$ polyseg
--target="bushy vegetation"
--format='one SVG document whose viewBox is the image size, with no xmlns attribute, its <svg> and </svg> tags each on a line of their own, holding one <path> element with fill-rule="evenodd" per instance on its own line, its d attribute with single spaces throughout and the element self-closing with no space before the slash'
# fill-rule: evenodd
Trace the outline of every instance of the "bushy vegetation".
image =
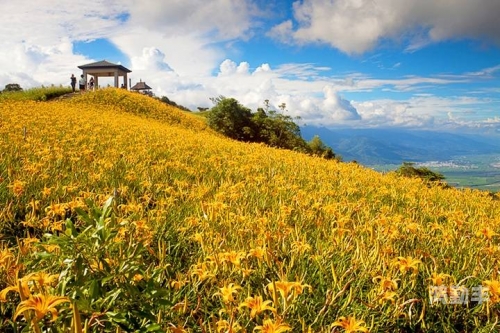
<svg viewBox="0 0 500 333">
<path fill-rule="evenodd" d="M 248 142 L 264 143 L 272 147 L 293 150 L 311 154 L 329 159 L 336 157 L 332 149 L 324 144 L 319 137 L 315 137 L 310 143 L 306 142 L 301 136 L 299 127 L 290 116 L 274 111 L 267 111 L 260 107 L 255 114 L 249 109 L 240 104 L 236 99 L 220 96 L 211 100 L 216 104 L 207 115 L 208 125 L 213 129 L 221 133 L 230 138 L 241 141 Z"/>
<path fill-rule="evenodd" d="M 11 83 L 6 85 L 2 92 L 14 92 L 21 91 L 23 90 L 21 86 L 19 84 L 15 83 Z"/>
<path fill-rule="evenodd" d="M 438 172 L 433 171 L 426 167 L 416 167 L 414 162 L 403 162 L 403 164 L 395 171 L 398 175 L 406 177 L 420 178 L 427 181 L 434 182 L 439 182 L 445 179 L 445 176 Z"/>
<path fill-rule="evenodd" d="M 0 101 L 10 100 L 25 101 L 31 100 L 32 101 L 45 101 L 50 100 L 68 93 L 72 93 L 72 89 L 70 87 L 54 86 L 49 87 L 45 87 L 33 88 L 25 90 L 21 89 L 16 89 L 4 90 L 2 94 L 0 94 Z"/>
<path fill-rule="evenodd" d="M 160 98 L 158 98 L 160 101 L 168 105 L 175 107 L 184 111 L 190 112 L 192 111 L 188 108 L 178 104 L 174 101 L 170 100 L 167 96 L 163 96 Z"/>
<path fill-rule="evenodd" d="M 418 178 L 401 177 L 393 173 L 381 174 L 352 163 L 328 161 L 291 151 L 229 140 L 206 128 L 205 121 L 150 98 L 118 89 L 109 89 L 67 100 L 44 103 L 28 101 L 3 101 L 0 108 L 0 332 L 9 332 L 150 332 L 450 332 L 499 331 L 500 308 L 500 280 L 497 272 L 500 244 L 500 202 L 482 191 L 443 189 Z M 480 286 L 482 293 L 471 293 Z"/>
</svg>

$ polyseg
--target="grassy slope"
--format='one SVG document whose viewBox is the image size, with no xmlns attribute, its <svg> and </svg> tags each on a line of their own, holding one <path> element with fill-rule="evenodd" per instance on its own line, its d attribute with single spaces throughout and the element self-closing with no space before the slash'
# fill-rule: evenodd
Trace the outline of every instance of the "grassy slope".
<svg viewBox="0 0 500 333">
<path fill-rule="evenodd" d="M 13 92 L 4 92 L 0 94 L 0 102 L 8 100 L 28 101 L 29 100 L 42 101 L 46 101 L 60 96 L 66 94 L 71 93 L 71 87 L 59 87 L 53 86 L 51 87 L 33 88 L 21 91 Z"/>
<path fill-rule="evenodd" d="M 500 204 L 484 193 L 478 191 L 431 188 L 417 180 L 400 179 L 390 174 L 385 175 L 354 165 L 319 159 L 292 152 L 230 141 L 211 132 L 202 120 L 145 97 L 111 89 L 62 102 L 38 103 L 29 102 L 0 104 L 0 201 L 6 203 L 0 209 L 3 238 L 15 253 L 22 250 L 14 241 L 13 235 L 41 237 L 44 232 L 54 232 L 57 222 L 64 232 L 63 216 L 74 216 L 77 207 L 88 210 L 83 198 L 91 199 L 101 205 L 111 194 L 117 194 L 113 213 L 121 228 L 134 224 L 148 227 L 130 239 L 146 244 L 147 250 L 136 268 L 146 279 L 155 277 L 155 258 L 162 257 L 171 267 L 162 271 L 161 280 L 182 282 L 183 288 L 167 288 L 165 297 L 175 302 L 185 300 L 189 311 L 179 312 L 170 310 L 173 305 L 150 305 L 155 317 L 162 313 L 162 328 L 183 322 L 188 327 L 202 325 L 215 329 L 217 321 L 237 322 L 250 331 L 268 317 L 274 322 L 284 321 L 297 331 L 310 325 L 316 331 L 324 331 L 342 315 L 364 319 L 372 331 L 427 329 L 434 331 L 473 329 L 475 319 L 484 326 L 493 327 L 498 311 L 494 304 L 470 306 L 428 305 L 428 287 L 438 282 L 430 280 L 433 274 L 448 274 L 444 283 L 456 284 L 460 281 L 469 288 L 496 278 L 497 259 L 500 254 L 496 232 L 500 231 Z M 41 270 L 60 273 L 64 258 L 55 255 L 47 262 L 33 259 L 40 250 L 26 248 L 24 274 Z M 245 309 L 234 310 L 249 295 L 259 295 L 274 301 L 275 315 L 268 311 L 252 319 Z M 292 281 L 312 288 L 293 288 L 286 301 L 270 291 L 273 282 Z M 220 300 L 221 289 L 231 283 L 243 286 L 235 292 L 234 308 Z M 118 262 L 129 260 L 110 250 L 99 254 Z M 92 312 L 92 304 L 82 300 L 80 305 L 84 318 Z M 396 283 L 391 287 L 383 287 L 382 278 Z M 130 302 L 131 295 L 122 295 L 121 302 Z M 20 221 L 32 229 L 22 229 Z M 411 268 L 407 262 L 418 259 Z M 61 206 L 65 213 L 56 213 Z"/>
</svg>

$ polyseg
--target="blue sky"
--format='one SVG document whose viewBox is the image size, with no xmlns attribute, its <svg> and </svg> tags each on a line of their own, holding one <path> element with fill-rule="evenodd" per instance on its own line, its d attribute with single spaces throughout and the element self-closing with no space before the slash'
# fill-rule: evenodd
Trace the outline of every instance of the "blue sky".
<svg viewBox="0 0 500 333">
<path fill-rule="evenodd" d="M 2 7 L 0 34 L 5 37 L 0 52 L 0 86 L 16 81 L 26 88 L 43 84 L 69 84 L 70 73 L 79 74 L 77 66 L 104 59 L 121 64 L 131 69 L 132 84 L 141 79 L 149 84 L 158 96 L 165 95 L 178 103 L 193 109 L 211 106 L 209 98 L 221 95 L 237 98 L 241 103 L 253 109 L 263 105 L 266 98 L 275 106 L 286 102 L 288 114 L 301 117 L 303 123 L 332 127 L 399 127 L 454 131 L 500 132 L 500 32 L 497 15 L 500 11 L 500 2 L 496 0 L 433 0 L 310 0 L 294 1 L 232 0 L 188 1 L 166 0 L 89 0 L 82 4 L 63 0 L 16 1 L 0 0 Z"/>
</svg>

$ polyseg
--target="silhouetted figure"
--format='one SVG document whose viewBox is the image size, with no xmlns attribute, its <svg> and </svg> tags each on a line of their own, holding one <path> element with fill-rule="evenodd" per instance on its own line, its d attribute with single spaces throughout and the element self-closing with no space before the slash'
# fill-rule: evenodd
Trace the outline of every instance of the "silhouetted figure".
<svg viewBox="0 0 500 333">
<path fill-rule="evenodd" d="M 70 79 L 71 81 L 72 92 L 74 93 L 75 92 L 76 82 L 77 80 L 75 76 L 73 75 L 75 74 L 72 74 Z"/>
</svg>

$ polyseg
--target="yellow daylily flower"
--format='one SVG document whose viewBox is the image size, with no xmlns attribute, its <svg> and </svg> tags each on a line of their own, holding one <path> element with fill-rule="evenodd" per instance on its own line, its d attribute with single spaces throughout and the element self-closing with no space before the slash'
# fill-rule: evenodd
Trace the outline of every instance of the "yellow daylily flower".
<svg viewBox="0 0 500 333">
<path fill-rule="evenodd" d="M 496 303 L 500 302 L 500 281 L 496 280 L 487 280 L 482 283 L 487 287 L 489 295 L 489 301 L 492 303 Z"/>
<path fill-rule="evenodd" d="M 32 310 L 34 311 L 34 318 L 33 318 L 35 322 L 39 321 L 44 318 L 47 313 L 51 313 L 51 320 L 54 321 L 57 319 L 58 312 L 56 308 L 57 305 L 70 301 L 68 297 L 48 295 L 42 294 L 36 294 L 38 295 L 33 295 L 19 304 L 15 313 L 14 314 L 14 320 L 20 315 L 27 311 Z"/>
<path fill-rule="evenodd" d="M 250 309 L 251 310 L 250 315 L 253 318 L 257 315 L 264 311 L 269 310 L 273 312 L 276 312 L 275 308 L 269 305 L 273 302 L 269 300 L 263 301 L 263 300 L 262 296 L 257 296 L 255 297 L 247 297 L 246 300 L 239 305 L 239 308 L 243 308 L 246 307 Z"/>
<path fill-rule="evenodd" d="M 342 316 L 336 321 L 331 325 L 334 327 L 339 327 L 343 328 L 346 333 L 365 332 L 369 332 L 367 327 L 365 327 L 365 322 L 362 320 L 357 320 L 354 316 L 350 316 L 346 317 Z"/>
<path fill-rule="evenodd" d="M 392 291 L 398 289 L 398 283 L 396 282 L 400 280 L 398 279 L 392 279 L 389 277 L 381 276 L 377 276 L 371 280 L 374 282 L 379 284 L 379 290 L 382 291 Z"/>
<path fill-rule="evenodd" d="M 446 279 L 452 277 L 448 274 L 440 273 L 433 272 L 428 280 L 432 281 L 432 284 L 436 286 L 439 286 L 443 284 L 443 283 Z"/>
<path fill-rule="evenodd" d="M 12 291 L 14 291 L 18 293 L 21 297 L 21 299 L 24 298 L 28 298 L 31 293 L 28 284 L 27 280 L 21 279 L 19 283 L 18 284 L 9 286 L 0 291 L 0 302 L 6 302 L 7 300 L 7 294 Z M 21 287 L 18 286 L 20 285 Z"/>
<path fill-rule="evenodd" d="M 254 330 L 259 332 L 266 333 L 279 333 L 286 332 L 292 330 L 292 328 L 288 325 L 286 323 L 282 323 L 278 318 L 278 320 L 274 322 L 270 319 L 266 319 L 263 321 L 263 325 L 256 326 Z"/>
<path fill-rule="evenodd" d="M 28 275 L 23 278 L 27 280 L 28 281 L 36 281 L 40 287 L 49 286 L 53 286 L 54 284 L 57 280 L 59 276 L 59 274 L 50 274 L 43 272 L 36 272 Z"/>
<path fill-rule="evenodd" d="M 234 301 L 234 296 L 241 287 L 232 283 L 228 284 L 230 285 L 220 288 L 220 292 L 218 292 L 214 295 L 218 295 L 221 296 L 224 303 L 230 303 Z"/>
<path fill-rule="evenodd" d="M 420 260 L 412 258 L 411 256 L 406 256 L 408 257 L 398 257 L 394 262 L 399 268 L 400 272 L 404 274 L 410 271 L 414 274 L 418 273 L 419 268 L 418 265 L 422 263 Z"/>
<path fill-rule="evenodd" d="M 267 288 L 273 293 L 277 290 L 280 294 L 285 300 L 289 300 L 296 297 L 301 294 L 305 288 L 311 288 L 311 286 L 306 284 L 302 284 L 296 281 L 292 282 L 286 281 L 275 281 L 277 282 L 272 282 L 267 285 Z"/>
<path fill-rule="evenodd" d="M 0 267 L 6 267 L 8 263 L 12 261 L 14 258 L 14 256 L 9 249 L 10 248 L 5 248 L 0 250 Z"/>
<path fill-rule="evenodd" d="M 234 333 L 239 332 L 242 328 L 240 324 L 236 321 L 232 321 L 231 323 L 226 320 L 221 320 L 217 321 L 217 332 L 220 333 Z"/>
</svg>

